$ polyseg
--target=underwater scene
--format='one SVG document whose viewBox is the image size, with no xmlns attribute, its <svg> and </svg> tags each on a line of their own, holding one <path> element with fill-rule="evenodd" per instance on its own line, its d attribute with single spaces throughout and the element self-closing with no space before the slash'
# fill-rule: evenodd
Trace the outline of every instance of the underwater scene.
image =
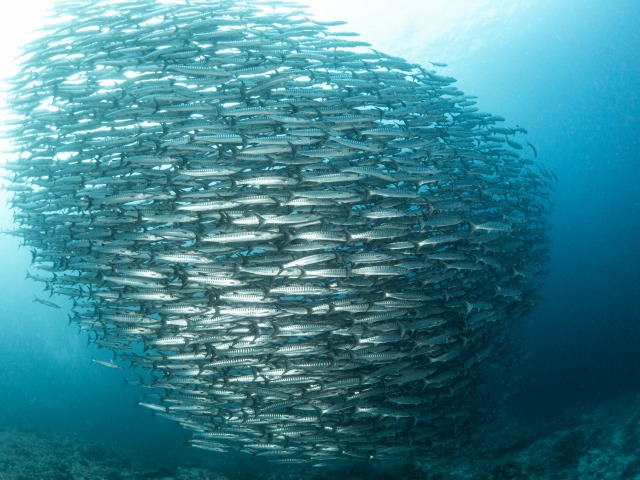
<svg viewBox="0 0 640 480">
<path fill-rule="evenodd" d="M 31 0 L 3 8 L 0 56 L 0 201 L 0 450 L 0 480 L 99 479 L 640 479 L 640 231 L 639 227 L 640 5 L 633 1 L 499 1 L 221 0 Z"/>
</svg>

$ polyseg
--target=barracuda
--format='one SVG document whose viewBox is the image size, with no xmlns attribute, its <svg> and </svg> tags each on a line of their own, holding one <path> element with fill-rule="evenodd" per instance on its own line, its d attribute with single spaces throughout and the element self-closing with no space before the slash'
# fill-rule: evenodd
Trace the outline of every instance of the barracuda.
<svg viewBox="0 0 640 480">
<path fill-rule="evenodd" d="M 12 233 L 31 249 L 33 268 L 28 278 L 43 283 L 55 302 L 37 296 L 34 301 L 53 308 L 67 308 L 56 296 L 70 297 L 71 319 L 100 347 L 112 351 L 114 361 L 93 362 L 114 369 L 126 365 L 139 370 L 145 397 L 139 404 L 185 427 L 194 447 L 217 452 L 239 451 L 277 462 L 319 466 L 352 460 L 427 459 L 474 441 L 480 418 L 470 404 L 484 380 L 514 360 L 507 343 L 522 318 L 541 298 L 535 293 L 548 256 L 547 219 L 554 173 L 534 160 L 540 152 L 526 140 L 524 128 L 505 126 L 502 118 L 477 111 L 474 100 L 451 85 L 454 79 L 367 47 L 351 33 L 332 29 L 341 22 L 316 21 L 288 0 L 190 0 L 182 5 L 151 0 L 57 2 L 52 13 L 60 22 L 24 46 L 17 73 L 8 83 L 7 107 L 12 117 L 6 133 L 13 143 L 5 169 L 17 228 Z"/>
<path fill-rule="evenodd" d="M 256 242 L 273 240 L 282 237 L 282 234 L 274 232 L 236 232 L 234 233 L 223 233 L 214 235 L 200 237 L 201 242 L 227 244 L 234 243 Z"/>
</svg>

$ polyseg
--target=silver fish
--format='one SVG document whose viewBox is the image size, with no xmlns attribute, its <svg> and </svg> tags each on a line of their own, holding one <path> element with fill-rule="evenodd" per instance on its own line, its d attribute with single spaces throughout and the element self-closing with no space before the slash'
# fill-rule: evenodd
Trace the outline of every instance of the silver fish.
<svg viewBox="0 0 640 480">
<path fill-rule="evenodd" d="M 291 1 L 190 0 L 183 5 L 152 0 L 59 1 L 53 13 L 63 20 L 23 47 L 19 71 L 9 82 L 11 158 L 5 167 L 18 236 L 32 251 L 33 278 L 53 296 L 66 295 L 74 301 L 70 317 L 99 346 L 113 351 L 114 361 L 94 361 L 111 369 L 126 364 L 146 371 L 139 383 L 150 393 L 139 404 L 189 429 L 192 446 L 216 452 L 237 450 L 278 462 L 322 466 L 339 460 L 413 458 L 460 447 L 477 418 L 468 403 L 472 390 L 513 359 L 504 340 L 540 297 L 536 293 L 549 252 L 547 220 L 554 174 L 534 160 L 540 152 L 524 138 L 525 128 L 504 126 L 504 119 L 480 112 L 473 98 L 456 89 L 453 78 L 372 49 L 349 33 L 332 29 L 342 22 L 316 21 Z M 37 297 L 34 301 L 58 309 L 58 303 Z"/>
</svg>

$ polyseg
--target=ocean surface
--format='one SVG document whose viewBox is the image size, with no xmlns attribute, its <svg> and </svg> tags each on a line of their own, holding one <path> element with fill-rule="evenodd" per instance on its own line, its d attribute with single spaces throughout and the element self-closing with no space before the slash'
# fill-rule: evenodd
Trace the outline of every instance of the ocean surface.
<svg viewBox="0 0 640 480">
<path fill-rule="evenodd" d="M 350 30 L 358 31 L 377 49 L 427 66 L 429 61 L 448 63 L 437 71 L 457 79 L 456 86 L 467 94 L 477 95 L 479 109 L 506 117 L 507 124 L 527 127 L 527 139 L 536 146 L 539 159 L 560 178 L 551 197 L 556 205 L 551 216 L 551 258 L 541 292 L 545 300 L 524 320 L 521 331 L 521 361 L 510 369 L 511 380 L 500 387 L 503 400 L 499 416 L 504 425 L 545 424 L 557 426 L 553 432 L 592 428 L 594 421 L 609 425 L 636 417 L 640 385 L 640 2 L 633 0 L 587 0 L 500 2 L 478 2 L 472 16 L 464 16 L 442 33 L 429 35 L 438 25 L 429 18 L 429 1 L 397 0 L 393 2 L 345 2 L 327 2 L 318 13 L 323 18 L 348 20 Z M 61 298 L 55 300 L 64 308 L 53 309 L 32 301 L 35 294 L 41 295 L 42 285 L 25 277 L 31 255 L 14 236 L 0 235 L 0 428 L 47 432 L 57 436 L 102 443 L 128 455 L 172 465 L 194 465 L 215 473 L 217 467 L 250 478 L 265 466 L 243 456 L 218 456 L 186 447 L 184 434 L 177 426 L 135 405 L 142 393 L 124 383 L 122 372 L 92 363 L 92 358 L 110 360 L 106 351 L 95 348 L 67 317 L 71 302 Z M 640 478 L 640 466 L 630 460 L 608 477 L 601 476 L 604 463 L 585 463 L 585 455 L 598 455 L 594 437 L 582 435 L 579 440 L 569 441 L 575 451 L 567 465 L 547 468 L 528 478 Z M 516 470 L 477 470 L 474 475 L 439 466 L 443 478 L 521 478 Z M 0 229 L 11 229 L 11 215 L 5 202 L 0 205 Z M 640 457 L 632 438 L 626 439 L 624 455 Z M 496 464 L 514 452 L 502 452 L 490 458 Z M 0 479 L 8 478 L 9 466 L 0 462 Z M 640 446 L 639 430 L 629 434 Z M 424 472 L 414 478 L 438 478 Z M 444 2 L 433 2 L 432 9 L 441 9 Z M 271 473 L 283 468 L 271 466 Z"/>
</svg>

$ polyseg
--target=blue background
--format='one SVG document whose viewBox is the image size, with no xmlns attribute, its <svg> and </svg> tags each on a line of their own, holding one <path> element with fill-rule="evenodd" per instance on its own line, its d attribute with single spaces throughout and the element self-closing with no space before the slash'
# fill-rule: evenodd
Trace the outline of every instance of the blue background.
<svg viewBox="0 0 640 480">
<path fill-rule="evenodd" d="M 456 59 L 440 72 L 458 79 L 457 86 L 467 94 L 477 95 L 480 109 L 506 117 L 509 124 L 527 127 L 529 141 L 537 146 L 540 160 L 560 177 L 553 199 L 557 205 L 551 217 L 552 257 L 542 293 L 546 299 L 526 320 L 523 328 L 525 359 L 512 374 L 518 379 L 511 388 L 508 404 L 510 415 L 555 414 L 570 406 L 608 401 L 621 394 L 638 391 L 640 386 L 640 98 L 640 1 L 570 0 L 559 2 L 540 1 L 491 23 L 500 35 L 467 29 L 463 39 L 443 47 L 448 39 L 424 45 L 411 45 L 411 60 L 426 63 L 426 59 L 448 61 L 441 56 L 458 48 Z M 136 453 L 179 461 L 204 457 L 200 452 L 186 449 L 181 429 L 133 404 L 141 393 L 123 384 L 122 371 L 109 369 L 91 362 L 92 357 L 109 360 L 108 352 L 91 347 L 75 325 L 68 326 L 67 313 L 71 303 L 58 299 L 63 308 L 57 311 L 31 301 L 42 285 L 23 279 L 31 257 L 27 249 L 18 249 L 18 239 L 0 235 L 0 425 L 25 425 L 103 440 Z M 401 55 L 408 47 L 400 35 L 389 53 Z M 417 29 L 423 18 L 406 18 Z M 11 228 L 6 218 L 0 228 Z M 477 45 L 465 44 L 480 39 Z"/>
</svg>

